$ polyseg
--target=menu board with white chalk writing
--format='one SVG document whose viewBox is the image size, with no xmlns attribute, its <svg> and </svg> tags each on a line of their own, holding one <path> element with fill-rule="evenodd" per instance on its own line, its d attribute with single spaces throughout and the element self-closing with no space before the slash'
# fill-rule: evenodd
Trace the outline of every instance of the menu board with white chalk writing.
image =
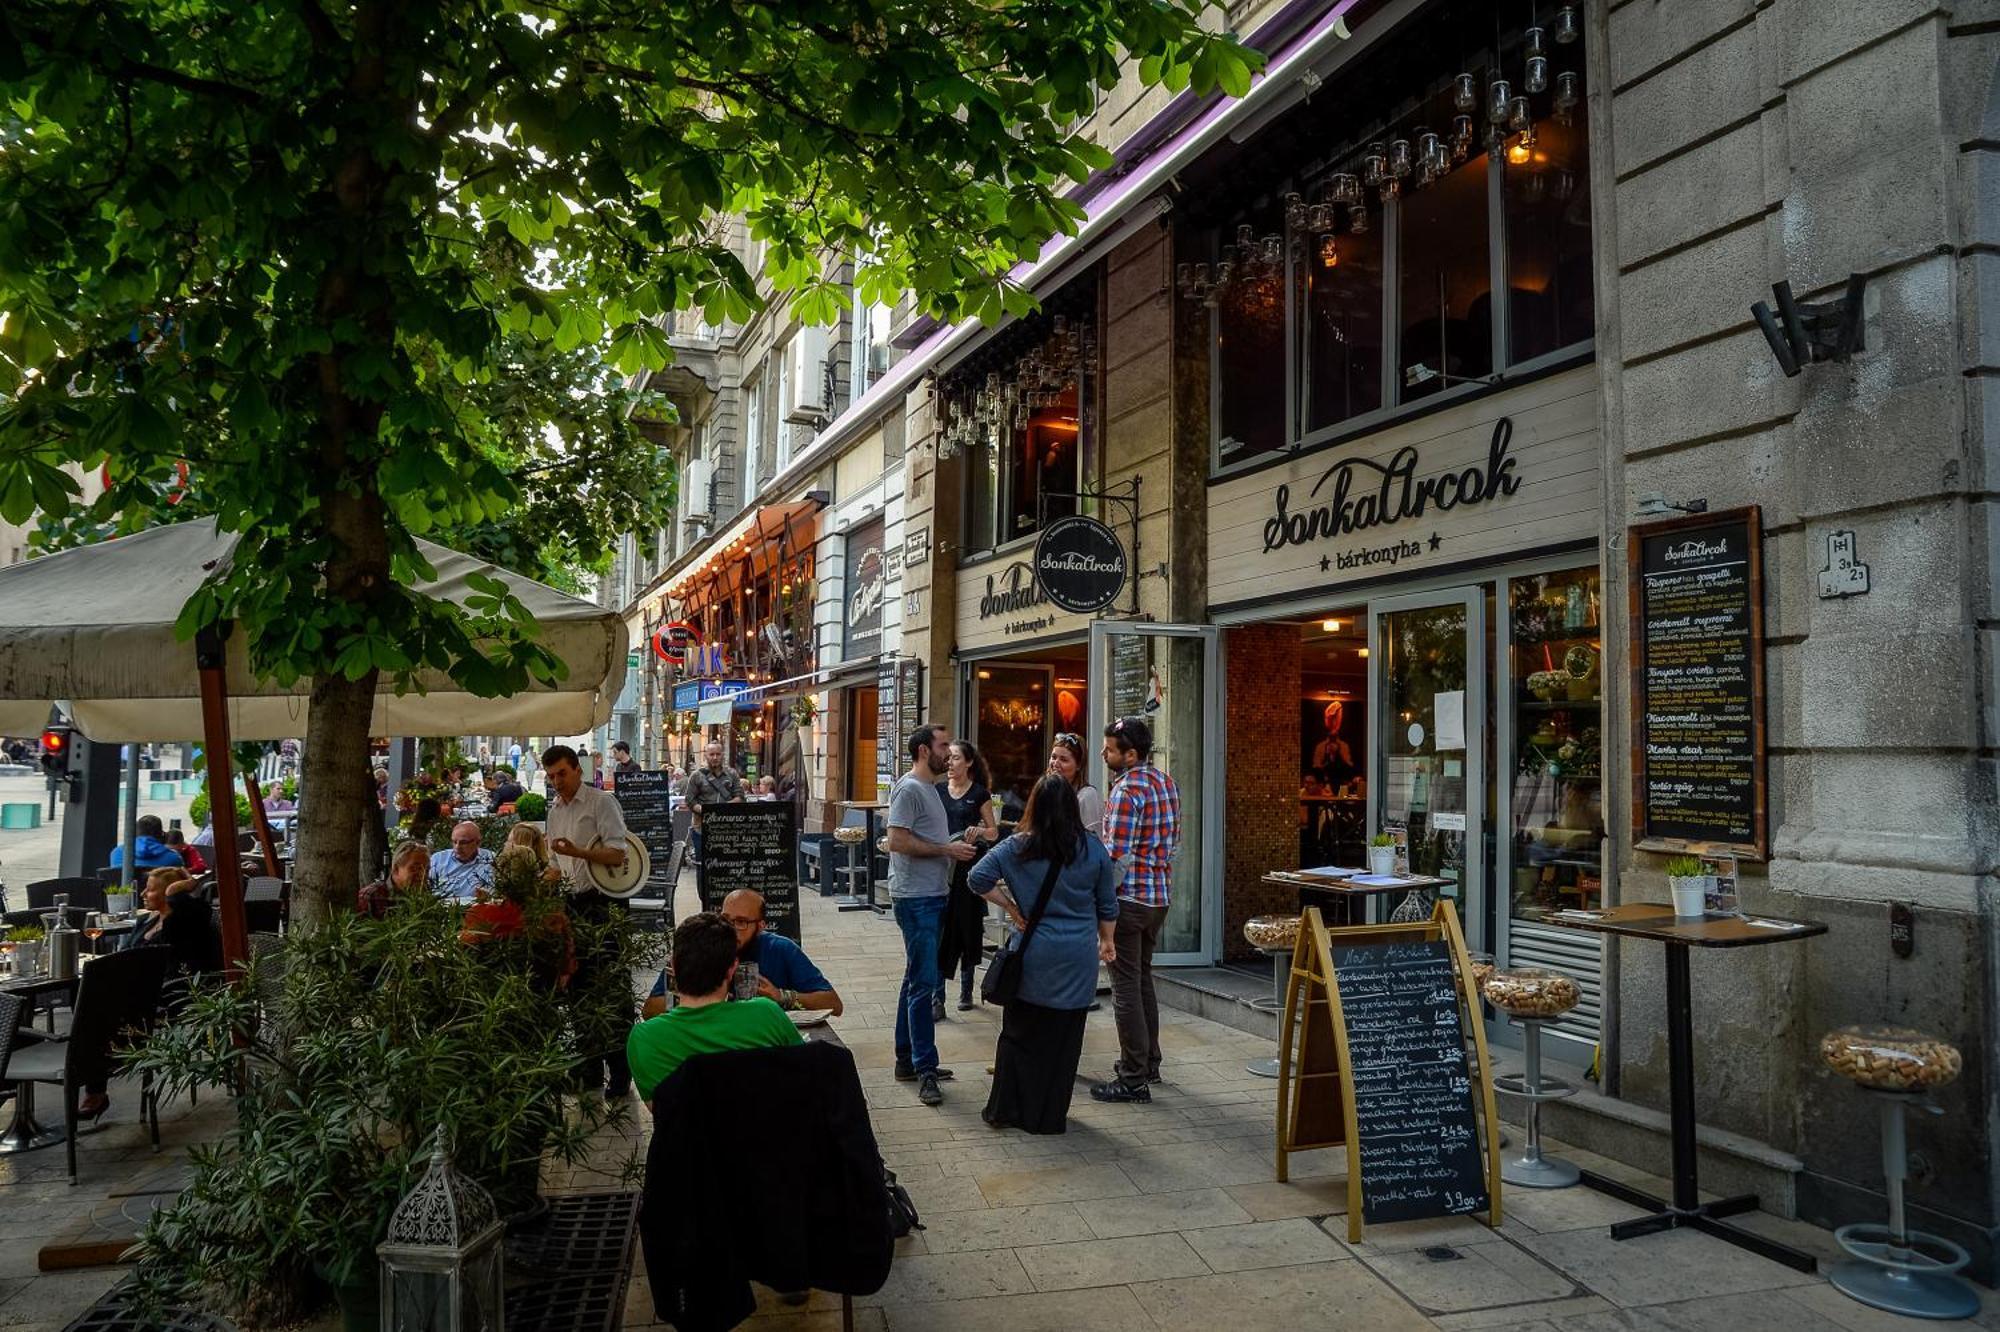
<svg viewBox="0 0 2000 1332">
<path fill-rule="evenodd" d="M 651 873 L 647 888 L 649 894 L 671 897 L 672 883 L 668 876 L 674 843 L 674 816 L 671 803 L 672 783 L 665 771 L 642 770 L 614 775 L 614 794 L 629 832 L 639 837 L 649 852 Z"/>
<path fill-rule="evenodd" d="M 1763 710 L 1760 527 L 1756 508 L 1638 527 L 1631 535 L 1632 587 L 1634 836 L 1640 849 L 1724 851 L 1759 860 L 1765 855 L 1765 743 Z"/>
<path fill-rule="evenodd" d="M 799 941 L 796 807 L 790 801 L 721 804 L 703 810 L 701 856 L 699 862 L 699 892 L 704 911 L 719 911 L 728 892 L 750 888 L 764 895 L 766 927 Z"/>
<path fill-rule="evenodd" d="M 1345 1025 L 1360 1162 L 1364 1218 L 1369 1224 L 1479 1212 L 1489 1207 L 1486 1165 L 1482 1157 L 1450 945 L 1442 940 L 1334 948 L 1331 958 Z"/>
</svg>

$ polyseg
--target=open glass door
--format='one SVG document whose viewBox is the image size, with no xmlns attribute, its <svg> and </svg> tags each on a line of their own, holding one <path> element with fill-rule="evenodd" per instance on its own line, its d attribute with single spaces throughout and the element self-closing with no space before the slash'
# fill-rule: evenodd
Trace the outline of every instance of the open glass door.
<svg viewBox="0 0 2000 1332">
<path fill-rule="evenodd" d="M 1212 756 L 1220 752 L 1219 720 L 1222 710 L 1217 674 L 1218 631 L 1212 626 L 1097 620 L 1090 624 L 1088 686 L 1091 702 L 1086 747 L 1092 755 L 1091 779 L 1106 790 L 1109 776 L 1100 754 L 1103 728 L 1121 715 L 1144 718 L 1154 737 L 1153 762 L 1178 785 L 1181 805 L 1181 834 L 1165 928 L 1154 959 L 1162 965 L 1202 965 L 1214 960 L 1220 931 L 1219 802 L 1207 799 Z"/>
<path fill-rule="evenodd" d="M 1377 719 L 1369 825 L 1371 834 L 1389 832 L 1404 843 L 1409 872 L 1449 881 L 1439 892 L 1455 901 L 1462 924 L 1471 935 L 1485 908 L 1484 816 L 1486 799 L 1486 677 L 1483 590 L 1469 590 L 1378 600 L 1370 606 L 1370 715 Z M 1389 898 L 1377 912 L 1429 915 L 1428 894 Z"/>
</svg>

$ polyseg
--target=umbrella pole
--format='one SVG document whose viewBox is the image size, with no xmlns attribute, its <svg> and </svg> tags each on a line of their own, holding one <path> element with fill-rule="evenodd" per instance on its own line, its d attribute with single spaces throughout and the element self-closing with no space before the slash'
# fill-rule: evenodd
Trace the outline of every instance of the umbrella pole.
<svg viewBox="0 0 2000 1332">
<path fill-rule="evenodd" d="M 239 971 L 248 958 L 242 875 L 234 801 L 233 764 L 227 714 L 228 697 L 225 676 L 224 632 L 212 627 L 196 634 L 196 649 L 215 850 L 217 881 L 225 967 L 232 972 Z"/>
<path fill-rule="evenodd" d="M 281 877 L 279 864 L 274 845 L 274 838 L 264 805 L 262 787 L 253 771 L 246 775 L 245 781 L 251 805 L 253 826 L 264 856 L 267 874 L 272 877 Z"/>
</svg>

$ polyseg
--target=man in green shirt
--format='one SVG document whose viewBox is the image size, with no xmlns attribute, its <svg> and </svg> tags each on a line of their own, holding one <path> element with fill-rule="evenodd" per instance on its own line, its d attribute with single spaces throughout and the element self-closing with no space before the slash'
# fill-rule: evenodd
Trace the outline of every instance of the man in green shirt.
<svg viewBox="0 0 2000 1332">
<path fill-rule="evenodd" d="M 739 950 L 735 930 L 717 914 L 704 912 L 688 918 L 674 930 L 672 957 L 677 1006 L 632 1028 L 627 1041 L 627 1057 L 639 1094 L 650 1109 L 655 1088 L 687 1060 L 699 1054 L 803 1044 L 803 1038 L 789 1017 L 774 1001 L 760 997 L 737 1001 L 728 1000 Z"/>
</svg>

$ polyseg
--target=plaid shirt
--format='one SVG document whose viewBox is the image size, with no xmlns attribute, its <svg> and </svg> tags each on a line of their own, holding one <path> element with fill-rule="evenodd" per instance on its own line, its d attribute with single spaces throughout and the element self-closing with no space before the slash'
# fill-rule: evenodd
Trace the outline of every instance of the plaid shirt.
<svg viewBox="0 0 2000 1332">
<path fill-rule="evenodd" d="M 1112 857 L 1126 862 L 1126 874 L 1117 896 L 1147 905 L 1167 907 L 1171 884 L 1171 863 L 1179 845 L 1180 798 L 1175 781 L 1148 761 L 1126 770 L 1112 786 L 1105 808 L 1103 840 Z"/>
</svg>

